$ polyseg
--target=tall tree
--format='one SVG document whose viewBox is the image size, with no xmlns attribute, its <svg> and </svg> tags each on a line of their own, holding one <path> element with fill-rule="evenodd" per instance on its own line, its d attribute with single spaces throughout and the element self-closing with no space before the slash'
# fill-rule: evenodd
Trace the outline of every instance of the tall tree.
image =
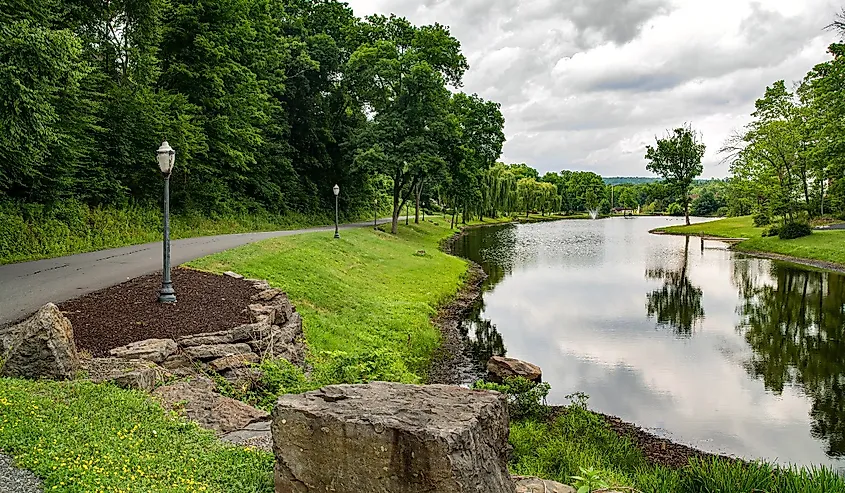
<svg viewBox="0 0 845 493">
<path fill-rule="evenodd" d="M 693 180 L 703 172 L 702 160 L 706 147 L 699 134 L 694 131 L 691 126 L 684 126 L 667 133 L 664 138 L 656 138 L 656 146 L 648 146 L 645 158 L 650 162 L 646 165 L 646 169 L 662 177 L 668 185 L 674 188 L 680 194 L 684 209 L 686 224 L 689 225 L 689 190 Z"/>
</svg>

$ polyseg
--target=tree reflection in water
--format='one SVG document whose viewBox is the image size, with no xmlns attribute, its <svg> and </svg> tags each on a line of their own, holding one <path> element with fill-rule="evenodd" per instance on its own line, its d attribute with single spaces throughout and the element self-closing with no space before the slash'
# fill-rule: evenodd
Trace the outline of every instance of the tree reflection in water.
<svg viewBox="0 0 845 493">
<path fill-rule="evenodd" d="M 471 359 L 480 370 L 485 370 L 487 361 L 493 356 L 506 356 L 506 349 L 503 339 L 496 327 L 490 320 L 481 317 L 484 308 L 483 297 L 467 317 L 458 325 L 465 343 L 465 349 Z"/>
<path fill-rule="evenodd" d="M 752 262 L 745 262 L 747 270 L 734 278 L 746 283 L 752 289 L 740 289 L 743 300 L 738 310 L 742 319 L 737 328 L 754 351 L 752 358 L 746 364 L 747 371 L 756 378 L 762 379 L 767 389 L 779 394 L 786 386 L 800 386 L 812 402 L 812 432 L 815 437 L 827 441 L 827 454 L 834 457 L 845 456 L 845 339 L 845 277 L 832 273 L 809 271 L 788 264 L 772 263 L 769 277 L 753 271 Z"/>
<path fill-rule="evenodd" d="M 663 286 L 659 289 L 647 294 L 647 317 L 656 318 L 658 325 L 670 327 L 677 334 L 683 336 L 689 336 L 705 315 L 702 303 L 702 292 L 701 288 L 692 284 L 688 276 L 689 237 L 686 237 L 683 258 L 679 266 L 674 269 L 667 269 L 662 267 L 646 270 L 646 278 L 664 280 Z"/>
</svg>

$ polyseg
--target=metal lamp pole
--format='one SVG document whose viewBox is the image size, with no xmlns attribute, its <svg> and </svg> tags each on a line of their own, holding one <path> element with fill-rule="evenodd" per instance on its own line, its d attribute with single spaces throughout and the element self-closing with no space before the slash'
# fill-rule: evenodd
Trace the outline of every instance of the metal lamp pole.
<svg viewBox="0 0 845 493">
<path fill-rule="evenodd" d="M 377 219 L 378 221 L 378 198 L 374 198 L 374 229 L 378 229 Z"/>
<path fill-rule="evenodd" d="M 338 201 L 340 190 L 339 186 L 337 184 L 333 187 L 333 191 L 336 199 L 335 230 L 334 238 L 339 240 L 340 236 L 339 234 L 338 217 Z"/>
<path fill-rule="evenodd" d="M 175 292 L 172 285 L 171 274 L 170 250 L 169 197 L 169 181 L 175 161 L 175 152 L 165 140 L 157 151 L 157 160 L 164 179 L 164 196 L 163 200 L 164 214 L 163 257 L 163 274 L 162 287 L 159 293 L 159 302 L 164 303 L 175 303 L 177 300 Z"/>
</svg>

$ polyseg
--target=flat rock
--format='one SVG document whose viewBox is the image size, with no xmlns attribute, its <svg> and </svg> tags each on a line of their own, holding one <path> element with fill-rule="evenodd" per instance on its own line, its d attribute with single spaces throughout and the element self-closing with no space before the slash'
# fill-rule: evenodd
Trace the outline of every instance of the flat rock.
<svg viewBox="0 0 845 493">
<path fill-rule="evenodd" d="M 501 394 L 442 385 L 420 386 L 377 382 L 365 385 L 338 385 L 303 394 L 281 396 L 273 412 L 272 431 L 276 461 L 276 493 L 327 491 L 339 493 L 381 493 L 392 492 L 415 493 L 514 493 L 514 486 L 507 471 L 508 419 L 505 398 Z"/>
<path fill-rule="evenodd" d="M 261 361 L 259 357 L 256 353 L 249 352 L 232 356 L 225 357 L 214 360 L 209 363 L 209 367 L 218 373 L 227 370 L 238 368 L 243 368 Z"/>
<path fill-rule="evenodd" d="M 194 365 L 193 360 L 183 353 L 177 353 L 170 356 L 165 360 L 160 365 L 165 368 L 170 370 L 183 369 L 192 369 Z"/>
<path fill-rule="evenodd" d="M 276 311 L 275 307 L 257 303 L 249 305 L 247 309 L 250 319 L 254 323 L 265 323 L 269 325 L 272 325 L 276 323 Z"/>
<path fill-rule="evenodd" d="M 236 344 L 229 344 L 207 345 L 187 347 L 182 350 L 186 356 L 193 359 L 207 361 L 252 352 L 252 348 L 248 344 L 242 343 Z"/>
<path fill-rule="evenodd" d="M 254 323 L 252 324 L 246 324 L 229 330 L 210 333 L 205 333 L 182 337 L 177 340 L 178 345 L 182 347 L 188 347 L 209 345 L 230 344 L 249 341 L 253 339 L 256 333 L 269 328 L 268 324 Z"/>
<path fill-rule="evenodd" d="M 518 377 L 522 377 L 530 381 L 537 382 L 541 381 L 542 377 L 542 371 L 539 366 L 523 361 L 516 359 L 497 356 L 493 356 L 487 363 L 487 369 L 490 379 L 497 382 L 501 382 L 508 378 Z"/>
<path fill-rule="evenodd" d="M 236 279 L 240 279 L 238 280 L 244 279 L 244 276 L 240 274 L 231 271 L 227 271 L 222 275 Z"/>
<path fill-rule="evenodd" d="M 264 302 L 268 302 L 272 300 L 283 292 L 281 290 L 274 288 L 269 288 L 263 290 L 259 293 L 251 297 L 253 301 Z"/>
<path fill-rule="evenodd" d="M 154 363 L 141 359 L 131 360 L 116 358 L 96 358 L 82 362 L 82 369 L 88 373 L 88 378 L 95 383 L 111 383 L 125 389 L 134 389 L 149 392 L 153 391 L 157 383 L 163 376 L 165 370 Z"/>
<path fill-rule="evenodd" d="M 534 477 L 522 477 L 518 476 L 513 478 L 516 485 L 516 493 L 576 493 L 576 489 L 571 486 L 555 482 Z"/>
<path fill-rule="evenodd" d="M 53 303 L 48 303 L 29 318 L 20 323 L 0 328 L 0 376 L 36 379 L 45 378 L 62 380 L 74 378 L 80 364 L 75 345 L 72 325 Z"/>
<path fill-rule="evenodd" d="M 171 339 L 147 339 L 147 340 L 131 343 L 125 346 L 112 349 L 108 352 L 111 356 L 124 359 L 143 359 L 157 364 L 161 364 L 170 356 L 177 352 L 178 347 L 175 341 Z"/>
<path fill-rule="evenodd" d="M 164 406 L 197 423 L 204 428 L 212 430 L 222 435 L 246 428 L 247 426 L 260 421 L 265 421 L 269 419 L 269 414 L 239 401 L 218 394 L 212 390 L 214 383 L 210 384 L 204 379 L 198 379 L 193 381 L 177 383 L 159 388 L 154 391 L 153 395 L 160 399 Z"/>
<path fill-rule="evenodd" d="M 272 453 L 272 439 L 270 421 L 264 421 L 251 424 L 242 429 L 228 433 L 220 437 L 221 440 L 237 445 L 244 446 L 249 446 Z"/>
</svg>

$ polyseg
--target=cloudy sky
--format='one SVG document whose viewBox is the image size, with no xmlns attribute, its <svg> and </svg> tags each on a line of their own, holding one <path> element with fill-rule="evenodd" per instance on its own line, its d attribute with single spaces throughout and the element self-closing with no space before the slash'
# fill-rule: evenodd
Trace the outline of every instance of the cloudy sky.
<svg viewBox="0 0 845 493">
<path fill-rule="evenodd" d="M 543 172 L 570 169 L 591 170 L 606 176 L 645 176 L 644 148 L 658 134 L 687 122 L 703 132 L 708 151 L 705 157 L 705 177 L 723 177 L 729 172 L 716 152 L 729 134 L 747 123 L 755 100 L 762 95 L 766 86 L 781 78 L 790 83 L 801 79 L 814 64 L 829 59 L 824 51 L 835 35 L 823 30 L 845 2 L 835 0 L 347 0 L 359 17 L 373 13 L 396 13 L 419 25 L 437 22 L 451 27 L 471 65 L 462 90 L 502 103 L 507 137 L 503 159 L 507 162 L 525 162 Z"/>
</svg>

